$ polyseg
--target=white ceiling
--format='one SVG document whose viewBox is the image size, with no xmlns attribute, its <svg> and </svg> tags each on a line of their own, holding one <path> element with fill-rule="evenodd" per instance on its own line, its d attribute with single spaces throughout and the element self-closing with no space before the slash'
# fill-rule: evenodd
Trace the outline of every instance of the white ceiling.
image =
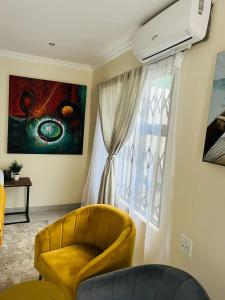
<svg viewBox="0 0 225 300">
<path fill-rule="evenodd" d="M 128 49 L 131 45 L 132 36 L 137 28 L 153 15 L 166 6 L 175 0 L 85 0 L 0 0 L 0 50 L 10 51 L 78 63 L 92 66 L 92 67 L 100 65 L 112 57 Z M 48 42 L 55 42 L 57 46 L 53 47 L 48 46 Z"/>
</svg>

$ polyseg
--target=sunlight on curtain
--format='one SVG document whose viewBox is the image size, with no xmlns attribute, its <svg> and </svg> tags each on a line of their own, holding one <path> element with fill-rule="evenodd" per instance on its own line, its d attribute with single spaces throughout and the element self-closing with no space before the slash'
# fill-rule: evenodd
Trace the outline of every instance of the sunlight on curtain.
<svg viewBox="0 0 225 300">
<path fill-rule="evenodd" d="M 141 103 L 135 126 L 131 137 L 121 149 L 117 157 L 115 174 L 117 174 L 117 205 L 121 208 L 127 210 L 135 221 L 137 229 L 137 239 L 135 253 L 135 263 L 152 262 L 157 262 L 162 263 L 167 261 L 169 249 L 169 244 L 170 224 L 167 222 L 171 215 L 172 197 L 167 189 L 172 191 L 173 183 L 173 169 L 174 163 L 173 154 L 175 150 L 171 145 L 175 137 L 174 126 L 175 117 L 174 110 L 176 106 L 175 91 L 177 89 L 178 73 L 181 63 L 182 57 L 179 55 L 149 66 L 147 71 L 148 73 L 141 99 Z M 163 192 L 167 190 L 167 195 Z M 170 141 L 168 144 L 168 135 Z"/>
<path fill-rule="evenodd" d="M 158 227 L 160 219 L 160 211 L 161 195 L 163 180 L 163 174 L 165 159 L 165 152 L 168 133 L 169 119 L 172 87 L 173 81 L 173 74 L 172 70 L 165 74 L 158 74 L 155 79 L 150 67 L 147 79 L 141 99 L 141 103 L 135 127 L 132 136 L 126 144 L 122 148 L 118 155 L 116 172 L 117 176 L 117 197 L 118 201 L 125 201 L 130 207 L 133 198 L 133 208 L 146 220 L 150 211 L 150 221 Z"/>
<path fill-rule="evenodd" d="M 172 213 L 173 184 L 175 157 L 176 118 L 178 101 L 179 81 L 180 70 L 182 63 L 182 53 L 146 67 L 147 76 L 140 99 L 139 110 L 134 127 L 129 139 L 122 146 L 115 159 L 115 163 L 116 193 L 117 197 L 115 205 L 125 210 L 130 214 L 136 225 L 137 231 L 134 258 L 134 264 L 151 263 L 169 263 L 171 223 Z M 98 115 L 97 121 L 90 169 L 82 200 L 83 205 L 88 204 L 97 203 L 99 186 L 107 155 L 102 136 L 99 118 Z"/>
<path fill-rule="evenodd" d="M 92 155 L 89 170 L 87 179 L 85 187 L 83 192 L 82 201 L 81 205 L 83 206 L 93 204 L 97 204 L 98 202 L 98 197 L 101 179 L 105 164 L 108 154 L 105 147 L 102 134 L 99 115 L 97 115 L 96 123 L 95 132 L 92 151 Z"/>
</svg>

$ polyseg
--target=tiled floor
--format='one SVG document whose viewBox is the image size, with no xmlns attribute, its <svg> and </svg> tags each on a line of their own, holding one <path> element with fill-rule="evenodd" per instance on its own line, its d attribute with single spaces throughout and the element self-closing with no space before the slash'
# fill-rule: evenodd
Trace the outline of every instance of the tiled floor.
<svg viewBox="0 0 225 300">
<path fill-rule="evenodd" d="M 31 212 L 30 215 L 30 220 L 31 222 L 46 221 L 50 224 L 69 212 L 69 211 L 64 210 L 62 211 L 53 211 L 35 212 Z M 12 215 L 8 216 L 5 216 L 5 223 L 10 222 L 20 221 L 24 220 L 24 216 L 22 215 Z"/>
</svg>

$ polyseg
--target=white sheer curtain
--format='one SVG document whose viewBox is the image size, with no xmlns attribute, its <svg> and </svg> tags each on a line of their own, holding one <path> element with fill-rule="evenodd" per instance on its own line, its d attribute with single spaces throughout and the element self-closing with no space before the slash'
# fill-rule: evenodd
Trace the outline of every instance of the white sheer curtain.
<svg viewBox="0 0 225 300">
<path fill-rule="evenodd" d="M 117 195 L 119 207 L 126 209 L 135 221 L 137 229 L 137 239 L 135 248 L 134 261 L 135 264 L 147 263 L 168 263 L 169 258 L 172 209 L 172 198 L 175 157 L 175 146 L 176 111 L 178 100 L 177 93 L 179 85 L 179 72 L 182 60 L 182 54 L 177 55 L 146 67 L 148 73 L 141 98 L 141 104 L 132 136 L 122 148 L 118 155 L 116 171 L 117 176 Z"/>
<path fill-rule="evenodd" d="M 128 211 L 136 223 L 137 233 L 134 260 L 134 264 L 151 263 L 168 263 L 169 256 L 172 207 L 173 182 L 175 153 L 175 138 L 177 99 L 177 93 L 179 85 L 179 72 L 182 60 L 182 54 L 177 55 L 146 67 L 147 76 L 141 97 L 139 111 L 134 129 L 130 138 L 122 147 L 117 156 L 115 173 L 117 180 L 116 186 L 118 206 Z M 103 162 L 106 158 L 106 154 L 98 122 L 96 126 L 96 131 L 95 138 L 99 138 L 94 144 L 92 156 L 92 162 L 85 191 L 83 197 L 83 203 L 96 203 L 100 178 L 95 174 L 98 169 L 98 176 L 103 170 Z"/>
<path fill-rule="evenodd" d="M 140 67 L 101 83 L 98 87 L 99 93 L 99 112 L 97 118 L 94 142 L 92 153 L 91 167 L 90 167 L 88 176 L 82 199 L 82 205 L 97 203 L 104 203 L 114 205 L 116 205 L 116 194 L 115 171 L 115 159 L 118 152 L 124 143 L 129 137 L 135 121 L 139 106 L 139 95 L 142 91 L 145 82 L 146 72 Z M 99 175 L 101 179 L 99 183 Z M 97 197 L 97 191 L 98 193 L 98 200 Z"/>
<path fill-rule="evenodd" d="M 176 148 L 176 142 L 177 114 L 179 102 L 180 72 L 183 60 L 183 54 L 179 53 L 171 59 L 171 66 L 167 65 L 167 72 L 172 76 L 173 80 L 167 101 L 168 108 L 170 112 L 168 116 L 168 126 L 169 124 L 165 145 L 165 151 L 163 173 L 162 181 L 160 181 L 161 188 L 159 192 L 155 191 L 154 207 L 153 212 L 156 208 L 156 216 L 158 212 L 158 226 L 154 227 L 155 215 L 151 216 L 151 212 L 148 216 L 148 221 L 146 224 L 145 243 L 144 252 L 144 263 L 148 263 L 152 261 L 155 263 L 159 263 L 170 264 L 171 234 L 172 227 L 173 205 L 174 178 L 175 172 Z M 157 192 L 161 199 L 157 200 Z M 161 136 L 163 136 L 163 131 L 161 131 Z M 160 166 L 158 170 L 161 174 Z M 161 160 L 160 154 L 158 159 Z M 157 179 L 156 181 L 158 185 Z"/>
<path fill-rule="evenodd" d="M 97 116 L 93 145 L 92 154 L 89 170 L 86 183 L 83 194 L 82 199 L 82 206 L 87 205 L 94 204 L 98 203 L 98 197 L 101 179 L 101 178 L 106 161 L 108 154 L 105 147 L 102 134 L 100 121 L 99 114 Z"/>
</svg>

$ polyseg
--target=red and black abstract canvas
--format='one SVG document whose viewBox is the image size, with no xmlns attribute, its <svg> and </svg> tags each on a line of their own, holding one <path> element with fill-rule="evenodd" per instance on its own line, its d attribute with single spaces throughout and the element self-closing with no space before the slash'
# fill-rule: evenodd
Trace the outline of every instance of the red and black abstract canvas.
<svg viewBox="0 0 225 300">
<path fill-rule="evenodd" d="M 88 86 L 44 80 L 15 76 L 10 75 L 9 82 L 9 105 L 8 128 L 8 153 L 48 154 L 82 154 L 83 148 L 84 125 L 87 87 Z"/>
</svg>

